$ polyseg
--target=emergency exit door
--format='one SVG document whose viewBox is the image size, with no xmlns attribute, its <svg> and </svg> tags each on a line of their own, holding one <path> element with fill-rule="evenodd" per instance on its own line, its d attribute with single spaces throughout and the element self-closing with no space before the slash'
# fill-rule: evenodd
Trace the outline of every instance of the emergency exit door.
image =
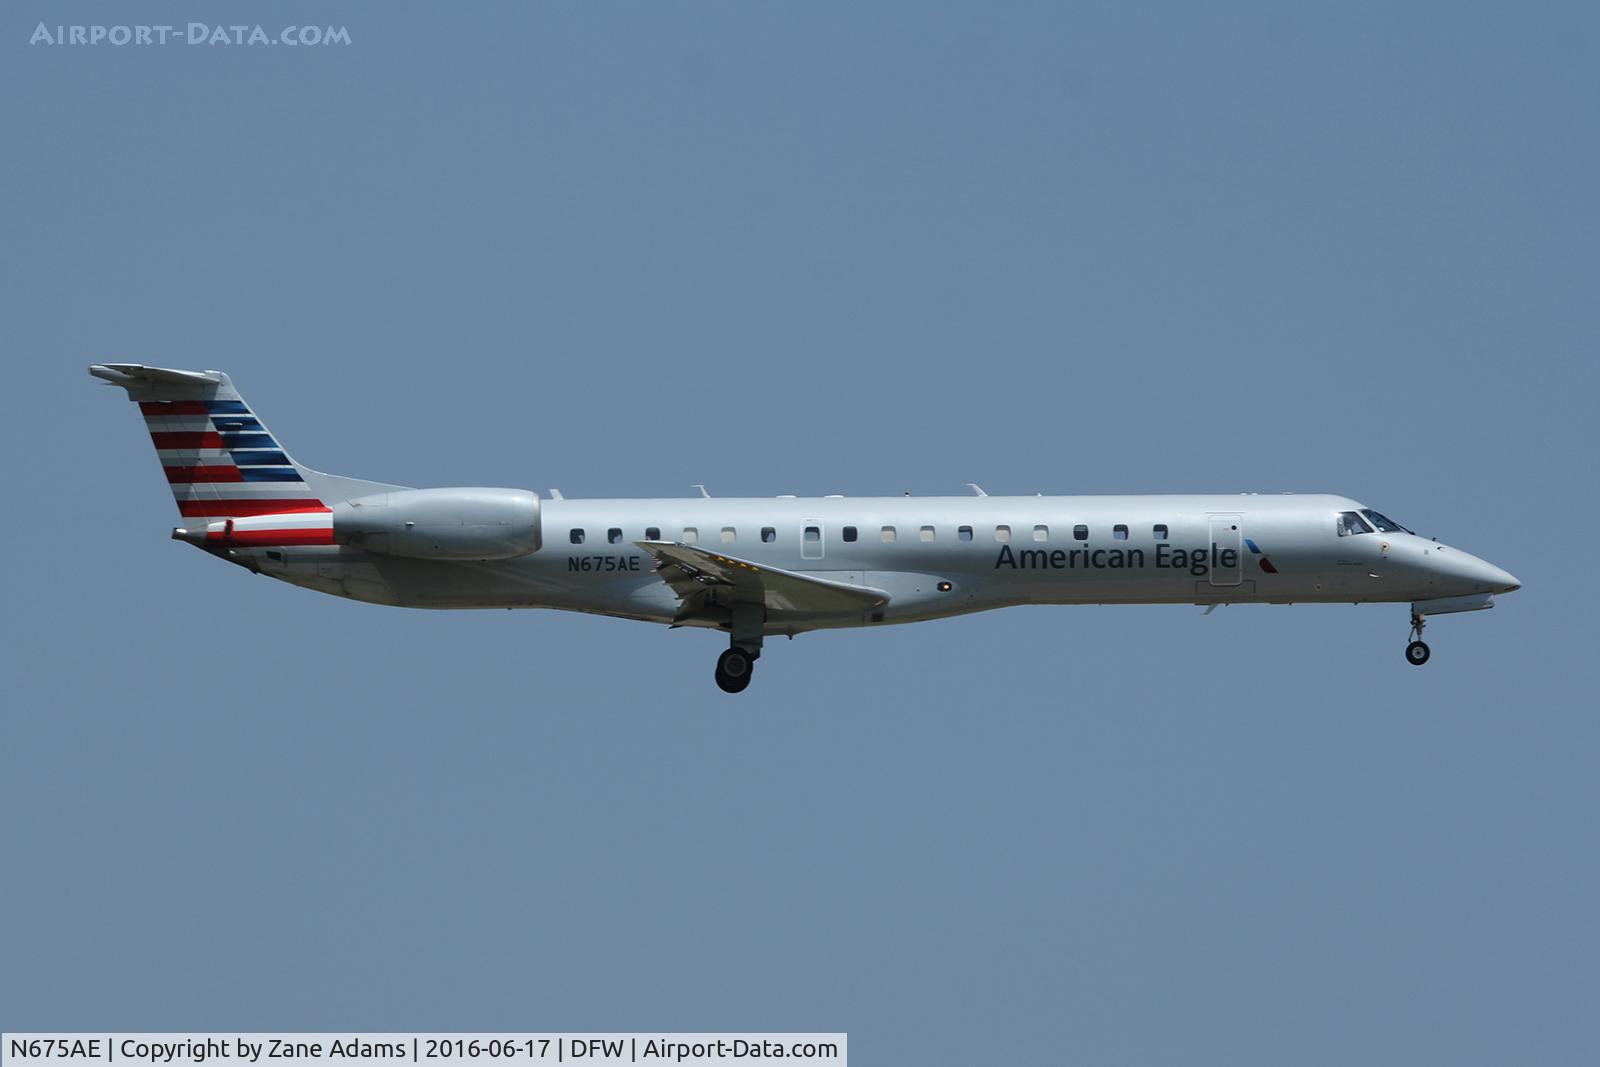
<svg viewBox="0 0 1600 1067">
<path fill-rule="evenodd" d="M 803 521 L 801 535 L 801 558 L 807 560 L 821 560 L 824 556 L 825 547 L 823 522 L 819 519 L 807 519 Z"/>
</svg>

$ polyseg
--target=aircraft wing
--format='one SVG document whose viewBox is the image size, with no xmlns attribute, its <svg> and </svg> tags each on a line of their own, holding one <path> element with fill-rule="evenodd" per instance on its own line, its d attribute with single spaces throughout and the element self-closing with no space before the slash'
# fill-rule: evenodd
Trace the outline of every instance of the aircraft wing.
<svg viewBox="0 0 1600 1067">
<path fill-rule="evenodd" d="M 635 544 L 656 559 L 657 572 L 683 602 L 685 616 L 714 603 L 763 603 L 770 617 L 785 614 L 810 616 L 858 614 L 881 608 L 889 602 L 889 595 L 881 590 L 837 582 L 757 564 L 678 542 L 638 540 Z"/>
</svg>

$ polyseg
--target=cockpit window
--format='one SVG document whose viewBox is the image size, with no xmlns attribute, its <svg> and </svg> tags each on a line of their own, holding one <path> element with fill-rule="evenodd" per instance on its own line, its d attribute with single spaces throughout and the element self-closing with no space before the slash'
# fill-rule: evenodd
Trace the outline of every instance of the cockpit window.
<svg viewBox="0 0 1600 1067">
<path fill-rule="evenodd" d="M 1373 532 L 1372 528 L 1357 512 L 1346 512 L 1339 515 L 1337 523 L 1337 530 L 1340 537 L 1370 533 Z"/>
<path fill-rule="evenodd" d="M 1362 509 L 1361 514 L 1382 532 L 1405 532 L 1410 533 L 1411 531 L 1378 512 L 1371 509 Z"/>
</svg>

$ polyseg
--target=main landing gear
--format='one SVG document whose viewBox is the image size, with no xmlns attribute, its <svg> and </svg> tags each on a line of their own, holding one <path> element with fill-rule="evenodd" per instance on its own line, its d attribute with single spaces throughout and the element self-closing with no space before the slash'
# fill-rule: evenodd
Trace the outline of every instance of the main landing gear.
<svg viewBox="0 0 1600 1067">
<path fill-rule="evenodd" d="M 1420 666 L 1428 662 L 1431 653 L 1428 645 L 1421 640 L 1423 629 L 1425 625 L 1425 617 L 1414 612 L 1412 618 L 1411 640 L 1406 647 L 1405 653 L 1407 661 L 1414 666 Z"/>
<path fill-rule="evenodd" d="M 749 685 L 753 671 L 754 660 L 759 657 L 759 651 L 752 652 L 738 646 L 733 646 L 722 653 L 717 662 L 715 673 L 716 684 L 724 691 L 730 693 L 737 693 L 742 691 Z"/>
<path fill-rule="evenodd" d="M 741 693 L 750 683 L 754 661 L 760 657 L 763 643 L 766 612 L 762 603 L 736 602 L 730 608 L 728 628 L 730 647 L 718 658 L 715 674 L 716 683 L 725 693 Z"/>
</svg>

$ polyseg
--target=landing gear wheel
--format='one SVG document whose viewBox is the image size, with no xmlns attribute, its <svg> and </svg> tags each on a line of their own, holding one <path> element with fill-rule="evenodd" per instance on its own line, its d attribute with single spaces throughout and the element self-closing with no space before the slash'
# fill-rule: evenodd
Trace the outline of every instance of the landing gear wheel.
<svg viewBox="0 0 1600 1067">
<path fill-rule="evenodd" d="M 742 691 L 749 685 L 753 671 L 753 657 L 742 648 L 732 647 L 722 653 L 717 662 L 715 673 L 716 684 L 724 691 L 730 693 L 737 693 Z"/>
<path fill-rule="evenodd" d="M 1420 666 L 1428 662 L 1431 653 L 1428 645 L 1421 640 L 1426 621 L 1425 616 L 1413 611 L 1411 617 L 1412 626 L 1410 643 L 1406 647 L 1406 659 L 1411 665 Z"/>
</svg>

